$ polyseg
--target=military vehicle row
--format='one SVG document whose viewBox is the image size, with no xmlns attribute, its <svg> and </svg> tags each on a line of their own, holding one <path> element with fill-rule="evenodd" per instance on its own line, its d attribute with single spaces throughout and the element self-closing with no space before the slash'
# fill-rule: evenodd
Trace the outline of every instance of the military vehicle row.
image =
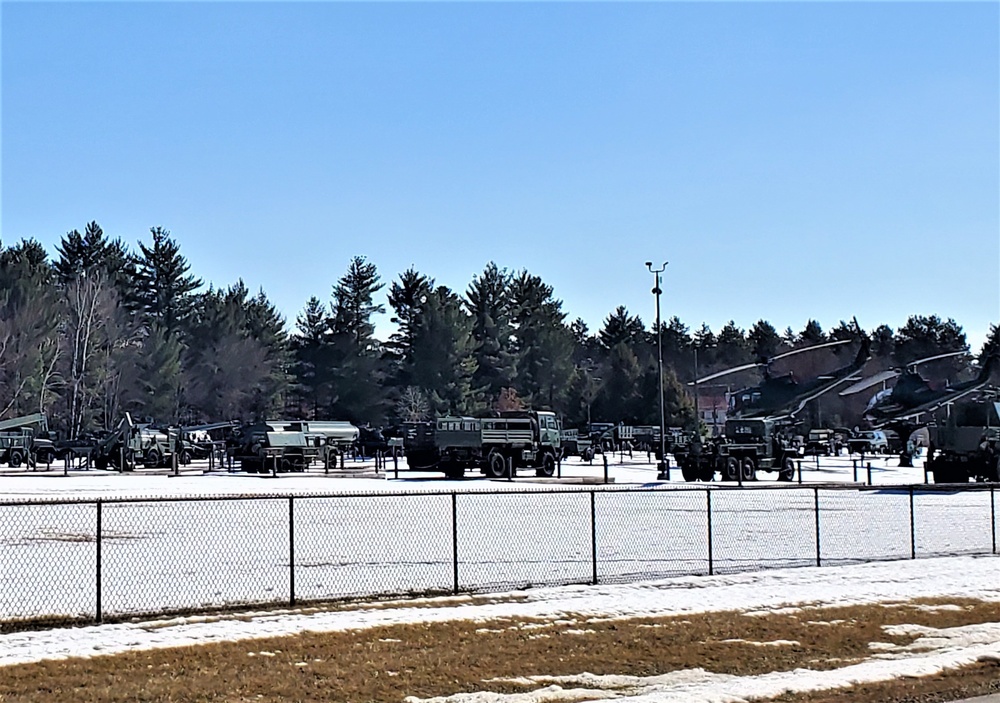
<svg viewBox="0 0 1000 703">
<path fill-rule="evenodd" d="M 193 460 L 218 455 L 221 463 L 223 454 L 249 472 L 305 470 L 313 461 L 329 464 L 358 445 L 360 429 L 346 422 L 288 421 L 279 420 L 245 426 L 235 421 L 176 427 L 157 427 L 148 422 L 137 423 L 127 412 L 112 429 L 69 440 L 60 440 L 49 430 L 45 414 L 36 414 L 0 421 L 0 461 L 11 467 L 48 465 L 57 460 L 80 461 L 101 470 L 131 471 L 137 467 L 162 468 L 187 465 Z M 385 439 L 369 430 L 369 446 Z"/>
</svg>

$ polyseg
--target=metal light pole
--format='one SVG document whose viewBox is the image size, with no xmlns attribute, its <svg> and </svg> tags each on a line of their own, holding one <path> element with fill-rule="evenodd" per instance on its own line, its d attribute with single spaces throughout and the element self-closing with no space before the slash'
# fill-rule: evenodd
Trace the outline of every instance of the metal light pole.
<svg viewBox="0 0 1000 703">
<path fill-rule="evenodd" d="M 652 291 L 656 301 L 656 323 L 658 358 L 658 370 L 660 413 L 660 461 L 658 465 L 658 479 L 670 480 L 669 467 L 666 460 L 665 445 L 665 417 L 663 385 L 662 337 L 660 315 L 660 296 L 662 292 L 660 285 L 660 275 L 665 269 L 669 262 L 664 262 L 662 268 L 654 269 L 651 262 L 647 261 L 646 265 L 649 271 L 655 275 L 655 285 Z"/>
</svg>

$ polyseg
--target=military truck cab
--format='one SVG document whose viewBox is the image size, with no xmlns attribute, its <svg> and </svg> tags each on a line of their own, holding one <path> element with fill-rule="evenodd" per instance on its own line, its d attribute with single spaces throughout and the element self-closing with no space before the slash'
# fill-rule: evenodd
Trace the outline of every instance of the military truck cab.
<svg viewBox="0 0 1000 703">
<path fill-rule="evenodd" d="M 778 479 L 782 481 L 792 481 L 795 475 L 796 461 L 801 457 L 784 433 L 784 426 L 770 419 L 748 419 L 727 419 L 725 427 L 725 440 L 719 447 L 718 467 L 724 480 L 739 480 L 748 481 L 757 480 L 756 471 L 761 470 L 778 473 Z"/>
<path fill-rule="evenodd" d="M 1000 482 L 1000 403 L 991 398 L 985 401 L 968 401 L 949 406 L 939 411 L 936 424 L 930 428 L 930 446 L 924 470 L 932 472 L 935 483 L 965 483 L 972 479 L 983 482 Z"/>
</svg>

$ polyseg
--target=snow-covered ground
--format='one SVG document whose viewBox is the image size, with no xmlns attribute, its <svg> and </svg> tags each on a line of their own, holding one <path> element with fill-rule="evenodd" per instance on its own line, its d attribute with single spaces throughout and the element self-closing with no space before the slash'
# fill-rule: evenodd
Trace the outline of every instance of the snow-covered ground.
<svg viewBox="0 0 1000 703">
<path fill-rule="evenodd" d="M 965 556 L 823 568 L 812 567 L 719 576 L 681 577 L 623 585 L 567 586 L 493 595 L 489 598 L 451 597 L 405 601 L 326 612 L 270 611 L 232 616 L 195 617 L 0 635 L 0 666 L 44 660 L 105 655 L 137 649 L 164 648 L 227 641 L 244 641 L 247 657 L 267 655 L 254 640 L 297 633 L 360 630 L 387 624 L 463 620 L 486 622 L 499 618 L 575 619 L 584 637 L 587 621 L 690 614 L 725 609 L 765 616 L 770 612 L 797 609 L 808 619 L 810 608 L 894 602 L 923 597 L 968 598 L 1000 602 L 1000 558 L 993 556 Z M 576 676 L 537 676 L 522 680 L 528 690 L 520 694 L 464 693 L 432 700 L 442 703 L 541 703 L 549 701 L 638 700 L 650 703 L 741 701 L 789 692 L 813 691 L 913 676 L 924 676 L 980 661 L 1000 659 L 1000 622 L 945 629 L 905 625 L 893 626 L 886 634 L 906 633 L 919 635 L 914 643 L 903 646 L 873 641 L 869 658 L 859 663 L 821 672 L 801 668 L 752 676 L 719 675 L 696 668 L 653 677 L 599 676 L 581 672 Z M 794 643 L 770 642 L 761 645 L 786 646 Z"/>
<path fill-rule="evenodd" d="M 837 457 L 803 462 L 803 487 L 776 483 L 772 474 L 745 490 L 655 480 L 655 468 L 639 458 L 609 465 L 610 486 L 585 482 L 603 479 L 603 463 L 566 462 L 562 479 L 539 480 L 530 475 L 513 481 L 453 480 L 401 471 L 400 478 L 333 478 L 322 474 L 270 477 L 223 473 L 185 475 L 30 472 L 0 477 L 0 619 L 168 612 L 236 604 L 266 604 L 383 594 L 499 590 L 518 587 L 594 582 L 611 583 L 690 574 L 730 573 L 795 566 L 828 565 L 956 554 L 987 554 L 995 551 L 995 497 L 992 491 L 926 492 L 890 486 L 923 482 L 923 469 L 900 469 L 895 458 L 872 461 L 872 488 L 846 485 L 854 480 L 851 458 Z"/>
<path fill-rule="evenodd" d="M 320 467 L 305 474 L 281 474 L 275 477 L 217 470 L 209 473 L 207 460 L 194 462 L 177 477 L 165 470 L 124 473 L 71 469 L 66 476 L 61 464 L 54 464 L 50 470 L 4 470 L 0 475 L 0 500 L 47 497 L 128 497 L 234 495 L 317 492 L 409 492 L 423 490 L 477 490 L 494 491 L 540 484 L 531 471 L 522 471 L 514 481 L 488 480 L 471 473 L 465 480 L 447 480 L 441 473 L 408 471 L 404 459 L 400 459 L 398 477 L 390 459 L 387 470 L 375 476 L 374 461 L 346 461 L 346 470 L 359 470 L 360 477 L 345 478 L 337 473 L 326 475 Z M 807 457 L 802 460 L 802 479 L 804 483 L 831 482 L 854 482 L 854 467 L 857 463 L 857 481 L 864 484 L 868 479 L 866 467 L 870 462 L 872 483 L 878 485 L 918 484 L 924 482 L 923 460 L 918 458 L 913 468 L 900 468 L 897 457 L 880 455 L 865 457 L 840 455 L 835 457 Z M 655 460 L 637 452 L 633 457 L 618 454 L 608 455 L 608 478 L 616 485 L 656 485 L 662 487 L 687 487 L 674 463 L 669 482 L 657 480 Z M 565 486 L 574 481 L 603 481 L 605 472 L 601 455 L 589 463 L 571 457 L 562 463 L 560 471 Z M 777 482 L 777 473 L 760 471 L 759 483 Z M 545 480 L 544 485 L 549 488 L 560 485 L 559 480 Z"/>
</svg>

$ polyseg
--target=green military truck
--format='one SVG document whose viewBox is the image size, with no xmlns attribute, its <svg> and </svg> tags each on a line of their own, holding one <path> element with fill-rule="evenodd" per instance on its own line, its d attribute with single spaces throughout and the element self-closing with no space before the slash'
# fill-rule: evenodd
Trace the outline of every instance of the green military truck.
<svg viewBox="0 0 1000 703">
<path fill-rule="evenodd" d="M 930 444 L 924 470 L 933 473 L 934 483 L 966 483 L 971 479 L 983 482 L 1000 482 L 1000 404 L 993 396 L 957 403 L 938 411 L 935 424 L 929 428 Z"/>
<path fill-rule="evenodd" d="M 438 418 L 433 425 L 433 449 L 430 444 L 431 434 L 426 427 L 413 426 L 407 434 L 404 450 L 409 468 L 442 471 L 450 478 L 462 478 L 468 470 L 472 469 L 494 478 L 506 476 L 509 468 L 515 473 L 520 468 L 531 468 L 540 476 L 552 476 L 562 451 L 561 424 L 553 412 L 524 410 L 520 411 L 503 411 L 494 416 L 481 418 L 456 416 Z"/>
<path fill-rule="evenodd" d="M 779 481 L 792 481 L 795 475 L 796 461 L 801 458 L 798 450 L 788 441 L 783 430 L 787 426 L 778 421 L 766 418 L 727 419 L 725 427 L 725 439 L 718 447 L 718 467 L 724 480 L 738 480 L 749 481 L 756 480 L 758 470 L 777 472 Z"/>
</svg>

